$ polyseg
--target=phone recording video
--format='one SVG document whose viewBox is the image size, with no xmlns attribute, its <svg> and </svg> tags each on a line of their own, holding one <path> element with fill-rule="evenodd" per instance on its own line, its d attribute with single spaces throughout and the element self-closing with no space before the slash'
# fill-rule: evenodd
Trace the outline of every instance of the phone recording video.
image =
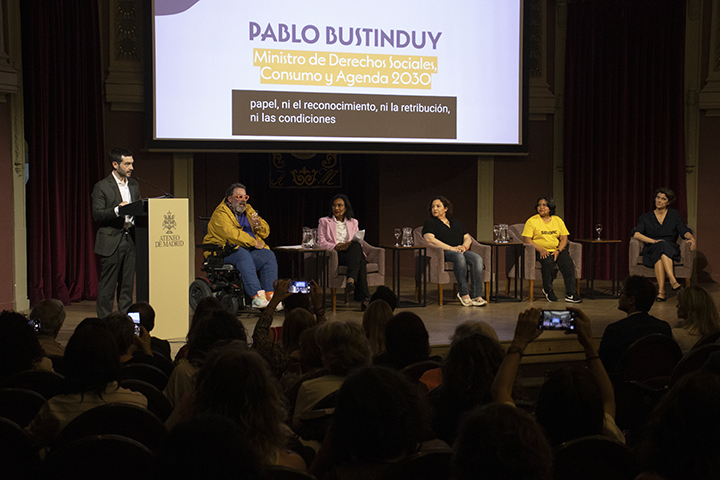
<svg viewBox="0 0 720 480">
<path fill-rule="evenodd" d="M 33 328 L 34 332 L 39 333 L 41 330 L 41 320 L 39 319 L 30 319 L 28 322 L 31 327 Z"/>
<path fill-rule="evenodd" d="M 574 317 L 573 313 L 567 310 L 542 310 L 538 328 L 541 330 L 566 330 L 573 331 L 575 330 Z"/>
<path fill-rule="evenodd" d="M 141 333 L 140 328 L 140 313 L 138 312 L 129 312 L 128 315 L 133 320 L 134 324 L 134 329 L 135 335 L 140 336 Z"/>
<path fill-rule="evenodd" d="M 305 294 L 310 293 L 311 287 L 310 282 L 306 281 L 291 281 L 288 286 L 288 293 L 303 293 Z"/>
</svg>

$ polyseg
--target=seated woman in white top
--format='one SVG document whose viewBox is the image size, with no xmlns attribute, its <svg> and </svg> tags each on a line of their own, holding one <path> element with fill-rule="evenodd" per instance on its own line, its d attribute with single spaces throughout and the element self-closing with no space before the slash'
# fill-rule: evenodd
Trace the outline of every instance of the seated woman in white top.
<svg viewBox="0 0 720 480">
<path fill-rule="evenodd" d="M 354 292 L 354 298 L 362 303 L 363 312 L 367 306 L 367 302 L 370 297 L 367 281 L 366 261 L 361 243 L 351 241 L 358 230 L 358 221 L 354 217 L 353 209 L 347 196 L 342 193 L 334 196 L 331 202 L 331 216 L 319 218 L 318 233 L 318 244 L 323 248 L 337 251 L 339 265 L 347 266 L 347 273 L 346 288 L 348 293 Z"/>
<path fill-rule="evenodd" d="M 683 354 L 687 353 L 701 339 L 720 330 L 720 321 L 717 309 L 712 298 L 706 290 L 701 287 L 693 285 L 680 291 L 678 295 L 677 311 L 678 321 L 672 330 L 673 337 L 681 348 Z"/>
</svg>

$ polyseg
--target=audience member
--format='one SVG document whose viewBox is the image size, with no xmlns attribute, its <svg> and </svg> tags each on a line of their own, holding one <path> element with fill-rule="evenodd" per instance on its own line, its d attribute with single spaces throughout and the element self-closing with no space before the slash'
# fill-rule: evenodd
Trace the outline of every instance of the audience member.
<svg viewBox="0 0 720 480">
<path fill-rule="evenodd" d="M 720 330 L 720 319 L 714 301 L 707 291 L 699 286 L 693 285 L 679 291 L 678 297 L 677 310 L 678 321 L 672 331 L 673 337 L 680 347 L 683 354 L 689 352 L 696 343 L 701 339 Z"/>
<path fill-rule="evenodd" d="M 437 437 L 449 444 L 454 443 L 462 417 L 476 407 L 492 402 L 491 386 L 504 357 L 504 352 L 499 342 L 485 335 L 476 333 L 453 341 L 447 357 L 442 365 L 442 383 L 429 394 L 428 398 L 433 408 L 432 426 Z"/>
<path fill-rule="evenodd" d="M 118 382 L 120 366 L 120 356 L 116 343 L 106 326 L 85 320 L 78 327 L 69 340 L 64 354 L 66 373 L 65 381 L 61 393 L 48 400 L 41 408 L 35 418 L 25 430 L 39 447 L 46 447 L 67 424 L 82 413 L 97 406 L 109 403 L 127 403 L 147 408 L 147 400 L 142 394 L 119 387 Z"/>
<path fill-rule="evenodd" d="M 276 380 L 272 376 L 265 362 L 257 353 L 249 350 L 244 342 L 234 341 L 209 353 L 206 361 L 197 374 L 195 391 L 176 410 L 166 424 L 170 429 L 180 419 L 203 413 L 224 415 L 239 425 L 249 441 L 253 453 L 265 465 L 281 465 L 302 469 L 307 468 L 301 457 L 286 448 L 292 433 L 283 422 L 287 415 L 285 399 Z"/>
<path fill-rule="evenodd" d="M 140 313 L 140 324 L 149 334 L 155 328 L 155 311 L 149 303 L 145 302 L 137 302 L 130 306 L 127 313 Z M 171 348 L 170 343 L 166 340 L 151 336 L 150 339 L 150 346 L 153 351 L 159 353 L 169 360 L 171 359 Z"/>
<path fill-rule="evenodd" d="M 454 445 L 455 454 L 454 469 L 458 480 L 551 480 L 552 451 L 541 429 L 528 413 L 507 405 L 488 405 L 475 410 L 461 425 L 458 438 Z"/>
<path fill-rule="evenodd" d="M 624 443 L 624 437 L 614 422 L 616 410 L 614 393 L 611 381 L 601 362 L 593 341 L 590 320 L 581 310 L 569 309 L 574 315 L 572 322 L 574 329 L 565 333 L 577 333 L 578 340 L 584 349 L 588 371 L 577 368 L 564 368 L 551 374 L 542 387 L 536 405 L 536 419 L 543 428 L 551 445 L 556 446 L 566 441 L 590 435 L 605 435 Z M 514 337 L 492 385 L 493 400 L 498 403 L 513 405 L 512 388 L 524 349 L 543 332 L 538 327 L 541 313 L 540 309 L 529 309 L 519 315 Z"/>
<path fill-rule="evenodd" d="M 268 363 L 274 376 L 279 379 L 286 373 L 291 363 L 291 354 L 299 350 L 300 334 L 308 328 L 316 324 L 316 320 L 312 313 L 304 306 L 297 306 L 307 303 L 310 298 L 315 306 L 315 312 L 319 314 L 317 320 L 317 324 L 325 322 L 324 310 L 322 306 L 322 289 L 312 280 L 311 295 L 303 294 L 292 294 L 288 293 L 289 280 L 281 279 L 274 284 L 274 294 L 268 305 L 263 311 L 255 327 L 253 334 L 253 345 L 261 355 Z M 285 319 L 282 326 L 281 343 L 273 342 L 270 338 L 270 328 L 272 324 L 275 308 L 285 300 Z M 299 378 L 299 353 L 295 357 L 298 361 L 293 363 L 295 368 L 292 377 L 296 382 Z M 288 298 L 293 301 L 287 302 Z"/>
<path fill-rule="evenodd" d="M 637 479 L 659 478 L 665 480 L 708 480 L 720 478 L 720 377 L 710 372 L 700 371 L 686 376 L 679 380 L 661 400 L 648 422 L 643 440 L 637 448 L 638 460 L 640 470 L 646 472 Z"/>
<path fill-rule="evenodd" d="M 109 331 L 113 337 L 120 353 L 120 361 L 122 365 L 127 365 L 137 363 L 142 363 L 154 366 L 157 366 L 151 347 L 151 338 L 148 332 L 141 326 L 139 336 L 135 334 L 135 324 L 129 316 L 120 312 L 113 312 L 104 319 Z M 135 354 L 138 350 L 140 354 Z"/>
<path fill-rule="evenodd" d="M 214 296 L 208 296 L 198 302 L 191 318 L 188 333 L 188 337 L 198 323 L 198 319 L 204 315 L 207 311 L 214 310 L 225 310 L 225 309 L 221 302 Z M 174 365 L 177 365 L 180 360 L 187 357 L 188 347 L 187 343 L 179 349 L 174 360 Z"/>
<path fill-rule="evenodd" d="M 152 478 L 159 480 L 197 480 L 203 478 L 218 480 L 265 480 L 259 459 L 251 448 L 249 440 L 241 428 L 229 418 L 223 415 L 205 413 L 196 416 L 176 426 L 170 433 L 157 458 Z"/>
<path fill-rule="evenodd" d="M 303 413 L 312 409 L 318 401 L 339 389 L 345 378 L 352 370 L 370 364 L 370 350 L 369 345 L 362 329 L 358 324 L 351 322 L 335 322 L 323 324 L 317 328 L 315 337 L 321 352 L 323 366 L 329 370 L 330 374 L 303 382 L 299 388 L 292 421 L 293 425 L 297 427 L 300 423 L 300 417 Z"/>
<path fill-rule="evenodd" d="M 426 360 L 442 360 L 439 356 L 430 357 L 429 334 L 421 318 L 413 313 L 405 311 L 397 314 L 389 320 L 386 329 L 386 351 L 373 359 L 374 364 L 388 366 L 399 370 L 411 364 Z"/>
<path fill-rule="evenodd" d="M 66 315 L 62 301 L 55 299 L 43 299 L 32 310 L 30 316 L 31 321 L 38 322 L 40 330 L 38 334 L 38 340 L 45 353 L 46 356 L 53 355 L 63 356 L 65 347 L 58 343 L 56 339 L 65 321 Z"/>
<path fill-rule="evenodd" d="M 329 478 L 345 479 L 358 478 L 379 478 L 379 474 L 394 462 L 421 449 L 421 443 L 431 435 L 428 426 L 426 404 L 414 386 L 396 371 L 383 367 L 375 366 L 360 369 L 349 375 L 340 389 L 332 426 L 324 444 L 311 468 L 311 473 L 322 479 L 326 471 L 330 471 Z"/>
<path fill-rule="evenodd" d="M 363 314 L 362 324 L 365 334 L 368 339 L 371 349 L 372 355 L 378 355 L 386 350 L 385 330 L 388 322 L 393 316 L 392 309 L 385 300 L 376 300 L 370 302 L 369 306 Z"/>
<path fill-rule="evenodd" d="M 500 342 L 494 328 L 484 321 L 474 320 L 468 320 L 461 323 L 457 326 L 453 335 L 449 337 L 451 344 L 463 338 L 468 337 L 474 334 L 479 334 L 487 336 L 497 342 Z M 427 393 L 431 391 L 442 383 L 443 379 L 441 368 L 435 368 L 425 371 L 419 380 L 419 388 Z"/>
<path fill-rule="evenodd" d="M 389 287 L 382 285 L 377 287 L 375 291 L 370 298 L 370 303 L 376 300 L 384 300 L 390 307 L 393 312 L 396 308 L 398 303 L 398 298 L 396 294 Z"/>
<path fill-rule="evenodd" d="M 34 368 L 48 370 L 52 370 L 52 362 L 45 355 L 34 330 L 30 325 L 28 318 L 21 314 L 16 312 L 4 310 L 0 314 L 0 380 L 4 380 L 16 373 Z"/>
<path fill-rule="evenodd" d="M 618 309 L 627 313 L 627 317 L 608 325 L 603 334 L 599 349 L 599 354 L 606 371 L 611 375 L 615 374 L 618 361 L 626 349 L 637 340 L 648 335 L 657 333 L 672 336 L 670 325 L 666 322 L 658 319 L 648 313 L 655 301 L 656 288 L 646 277 L 635 275 L 625 280 L 621 289 L 618 304 Z"/>
<path fill-rule="evenodd" d="M 188 353 L 186 358 L 180 360 L 175 367 L 163 392 L 170 401 L 171 405 L 175 406 L 179 404 L 184 395 L 188 394 L 194 390 L 194 377 L 202 365 L 206 355 L 218 342 L 236 340 L 247 341 L 246 331 L 244 326 L 236 316 L 224 310 L 215 310 L 209 309 L 204 312 L 201 317 L 197 318 L 188 335 Z"/>
</svg>

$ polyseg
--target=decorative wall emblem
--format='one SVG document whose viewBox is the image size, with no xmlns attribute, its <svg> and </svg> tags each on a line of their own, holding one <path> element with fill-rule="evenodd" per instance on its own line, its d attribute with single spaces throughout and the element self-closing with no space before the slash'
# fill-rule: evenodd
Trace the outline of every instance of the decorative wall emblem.
<svg viewBox="0 0 720 480">
<path fill-rule="evenodd" d="M 341 163 L 337 154 L 282 154 L 278 153 L 271 156 L 270 182 L 270 188 L 336 188 L 342 186 Z"/>
</svg>

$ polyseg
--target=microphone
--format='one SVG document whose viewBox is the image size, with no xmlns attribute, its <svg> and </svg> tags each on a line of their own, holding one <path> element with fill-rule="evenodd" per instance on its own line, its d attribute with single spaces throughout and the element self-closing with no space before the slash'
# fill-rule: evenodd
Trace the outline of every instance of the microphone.
<svg viewBox="0 0 720 480">
<path fill-rule="evenodd" d="M 133 177 L 140 181 L 149 185 L 157 190 L 158 190 L 164 193 L 164 196 L 158 198 L 173 198 L 175 197 L 171 194 L 165 191 L 161 188 L 143 179 L 136 175 L 133 175 Z"/>
</svg>

